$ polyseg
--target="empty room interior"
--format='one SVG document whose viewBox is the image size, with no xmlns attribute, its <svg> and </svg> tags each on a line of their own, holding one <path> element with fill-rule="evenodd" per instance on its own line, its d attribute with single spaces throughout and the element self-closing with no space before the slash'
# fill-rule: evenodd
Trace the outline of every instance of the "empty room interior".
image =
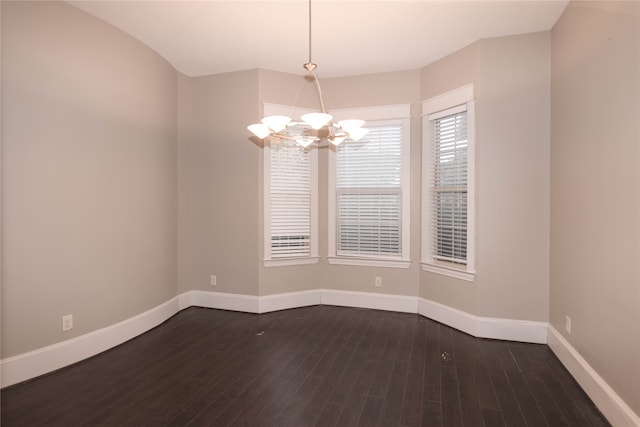
<svg viewBox="0 0 640 427">
<path fill-rule="evenodd" d="M 523 367 L 552 365 L 585 395 L 575 419 L 591 404 L 595 415 L 613 426 L 640 426 L 640 1 L 489 1 L 467 2 L 395 1 L 9 1 L 1 1 L 1 373 L 3 425 L 31 425 L 29 399 L 47 387 L 62 395 L 76 374 L 98 378 L 110 354 L 155 354 L 132 348 L 180 332 L 182 348 L 193 348 L 188 378 L 175 379 L 176 390 L 205 389 L 195 372 L 204 372 L 213 358 L 228 367 L 253 359 L 242 394 L 255 400 L 227 397 L 214 418 L 212 401 L 179 413 L 175 401 L 166 401 L 167 425 L 513 425 L 520 416 L 526 425 L 575 425 L 566 401 L 535 388 L 546 379 Z M 222 353 L 246 344 L 232 340 L 241 329 L 283 360 L 290 354 L 289 364 L 274 368 L 282 379 L 279 414 L 269 414 L 266 377 L 271 359 L 265 354 Z M 492 371 L 513 361 L 487 355 L 494 344 L 506 345 L 525 380 Z M 439 359 L 438 396 L 429 398 L 428 353 Z M 485 379 L 474 355 L 448 350 L 446 340 L 478 350 L 491 374 Z M 110 414 L 103 424 L 142 426 L 145 422 Z M 329 121 L 315 127 L 302 115 L 329 112 Z M 297 342 L 316 346 L 296 366 Z M 327 400 L 315 407 L 303 400 L 307 389 Z M 243 404 L 255 408 L 255 401 L 265 405 L 251 423 Z M 361 365 L 352 360 L 366 340 L 368 351 Z M 388 376 L 385 391 L 375 390 L 376 374 Z M 441 335 L 439 348 L 432 351 L 429 330 Z M 422 388 L 413 393 L 410 379 L 418 371 Z M 397 364 L 383 366 L 392 343 Z M 343 368 L 337 364 L 351 344 L 354 349 Z M 392 393 L 401 372 L 405 389 Z M 46 416 L 41 425 L 64 425 Z M 369 384 L 356 374 L 370 370 Z M 478 396 L 467 400 L 470 383 Z M 491 397 L 487 400 L 482 384 L 489 384 Z M 409 403 L 422 400 L 414 412 Z"/>
</svg>

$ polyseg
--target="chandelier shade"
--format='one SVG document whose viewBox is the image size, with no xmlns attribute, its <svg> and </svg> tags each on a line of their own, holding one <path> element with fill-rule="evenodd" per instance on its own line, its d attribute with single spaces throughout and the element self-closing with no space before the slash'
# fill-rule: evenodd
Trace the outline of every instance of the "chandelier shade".
<svg viewBox="0 0 640 427">
<path fill-rule="evenodd" d="M 346 135 L 342 136 L 334 136 L 330 141 L 333 145 L 337 146 L 343 142 L 346 138 Z"/>
<path fill-rule="evenodd" d="M 300 116 L 304 123 L 308 124 L 312 128 L 317 130 L 320 129 L 326 125 L 332 120 L 332 116 L 330 114 L 314 112 L 315 113 L 310 113 Z"/>
<path fill-rule="evenodd" d="M 357 129 L 361 128 L 365 123 L 364 120 L 352 119 L 348 119 L 350 120 L 343 120 L 338 122 L 339 127 L 346 132 L 350 132 Z"/>
<path fill-rule="evenodd" d="M 322 111 L 304 114 L 299 122 L 293 121 L 289 116 L 276 115 L 263 117 L 261 123 L 249 125 L 247 129 L 260 139 L 267 139 L 271 142 L 276 142 L 282 140 L 292 140 L 304 147 L 325 140 L 336 146 L 348 139 L 357 141 L 369 132 L 363 126 L 366 122 L 357 119 L 343 120 L 336 123 L 332 122 L 333 117 L 326 111 L 319 80 L 314 72 L 317 66 L 311 59 L 311 23 L 311 0 L 309 0 L 309 62 L 303 65 L 307 73 L 306 80 L 314 83 L 320 106 Z"/>
<path fill-rule="evenodd" d="M 350 138 L 355 141 L 358 141 L 363 137 L 369 132 L 369 130 L 365 128 L 355 128 L 347 132 Z"/>
<path fill-rule="evenodd" d="M 291 122 L 291 118 L 286 116 L 267 116 L 262 119 L 261 122 L 266 125 L 274 132 L 279 132 L 286 128 L 287 125 Z"/>
<path fill-rule="evenodd" d="M 264 124 L 260 123 L 262 124 L 253 124 L 248 126 L 247 128 L 255 135 L 259 138 L 262 139 L 266 138 L 271 132 L 268 126 Z"/>
</svg>

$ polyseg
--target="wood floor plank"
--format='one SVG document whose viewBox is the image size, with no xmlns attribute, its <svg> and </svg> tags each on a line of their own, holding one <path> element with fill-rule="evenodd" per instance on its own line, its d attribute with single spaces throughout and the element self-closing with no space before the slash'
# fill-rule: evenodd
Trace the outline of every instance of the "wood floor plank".
<svg viewBox="0 0 640 427">
<path fill-rule="evenodd" d="M 372 343 L 371 337 L 367 336 L 365 330 L 363 335 L 354 339 L 359 343 L 353 351 L 350 359 L 330 397 L 330 401 L 334 403 L 344 403 L 348 397 L 359 374 L 362 367 L 362 363 L 365 359 Z M 372 320 L 369 318 L 367 325 L 367 331 L 369 328 Z"/>
<path fill-rule="evenodd" d="M 345 403 L 339 419 L 337 425 L 347 427 L 357 426 L 359 424 L 362 412 L 366 402 L 367 396 L 359 393 L 350 393 Z"/>
<path fill-rule="evenodd" d="M 442 405 L 440 401 L 435 401 L 423 400 L 422 409 L 422 427 L 443 427 L 442 418 Z"/>
<path fill-rule="evenodd" d="M 334 378 L 327 378 L 328 372 L 339 373 L 343 370 L 340 365 L 337 370 L 331 370 L 340 354 L 333 348 L 333 343 L 338 341 L 338 337 L 342 335 L 340 329 L 336 328 L 336 323 L 326 324 L 327 331 L 332 331 L 322 338 L 318 337 L 319 342 L 314 355 L 317 361 L 312 368 L 301 371 L 305 377 L 297 389 L 288 399 L 289 401 L 284 406 L 279 420 L 298 420 L 293 423 L 300 425 L 313 425 L 315 421 L 315 415 L 320 413 L 323 407 L 323 403 L 318 403 L 314 397 L 320 397 L 324 399 L 323 391 L 331 390 L 335 384 Z M 313 363 L 313 359 L 308 359 L 309 366 Z"/>
<path fill-rule="evenodd" d="M 344 365 L 348 356 L 347 352 L 343 350 L 340 354 L 334 352 L 328 353 L 326 360 L 332 361 L 331 366 L 320 372 L 313 378 L 313 382 L 318 385 L 306 396 L 301 401 L 301 407 L 296 417 L 298 425 L 314 425 L 321 415 L 325 405 L 325 400 L 335 387 L 338 379 L 344 369 Z"/>
<path fill-rule="evenodd" d="M 526 422 L 530 426 L 542 427 L 549 426 L 534 396 L 530 390 L 527 383 L 520 372 L 505 372 L 512 387 L 516 401 Z"/>
<path fill-rule="evenodd" d="M 387 338 L 384 345 L 384 349 L 380 357 L 378 368 L 372 383 L 370 391 L 370 395 L 383 398 L 386 396 L 391 379 L 393 368 L 399 347 L 400 337 L 395 333 L 390 333 Z M 394 318 L 390 318 L 388 322 L 389 327 L 395 331 L 398 327 Z"/>
<path fill-rule="evenodd" d="M 409 373 L 404 392 L 401 424 L 408 426 L 420 426 L 422 417 L 423 384 L 424 378 L 426 341 L 424 338 L 425 333 L 424 322 L 419 320 L 412 338 L 411 353 L 409 365 Z"/>
<path fill-rule="evenodd" d="M 490 411 L 488 413 L 497 412 L 500 410 L 497 397 L 491 380 L 490 373 L 491 371 L 489 367 L 493 363 L 491 358 L 485 357 L 486 353 L 482 350 L 482 346 L 477 341 L 474 346 L 470 346 L 469 350 L 474 352 L 475 356 L 471 361 L 478 398 L 480 407 L 484 410 Z"/>
<path fill-rule="evenodd" d="M 338 420 L 343 409 L 343 405 L 335 403 L 329 402 L 324 407 L 320 417 L 316 422 L 315 427 L 332 427 L 337 425 Z"/>
<path fill-rule="evenodd" d="M 151 331 L 99 355 L 56 372 L 0 391 L 0 422 L 3 427 L 22 426 L 222 426 L 401 426 L 449 427 L 454 426 L 605 426 L 609 425 L 547 346 L 478 339 L 417 315 L 327 306 L 314 306 L 257 315 L 191 307 Z"/>
<path fill-rule="evenodd" d="M 381 426 L 385 426 L 398 425 L 401 417 L 401 410 L 403 402 L 403 393 L 405 388 L 408 371 L 409 362 L 398 359 L 394 365 L 388 390 L 385 397 L 379 424 Z"/>
<path fill-rule="evenodd" d="M 491 374 L 491 378 L 494 389 L 497 396 L 503 419 L 506 425 L 515 427 L 526 426 L 526 423 L 517 400 L 514 394 L 513 389 L 509 381 L 506 370 L 501 371 L 495 371 Z"/>
<path fill-rule="evenodd" d="M 384 399 L 374 396 L 368 396 L 367 398 L 358 423 L 358 426 L 365 427 L 369 427 L 378 425 L 382 409 Z"/>
<path fill-rule="evenodd" d="M 468 358 L 465 360 L 456 360 L 456 372 L 458 381 L 461 406 L 461 412 L 463 425 L 470 427 L 483 426 L 483 418 L 481 410 L 472 366 Z M 460 356 L 460 350 L 455 353 Z"/>
<path fill-rule="evenodd" d="M 528 372 L 524 374 L 526 382 L 528 383 L 531 389 L 537 403 L 540 407 L 548 425 L 555 427 L 567 427 L 570 425 L 561 410 L 555 398 L 549 393 L 547 388 L 540 376 L 537 372 Z"/>
<path fill-rule="evenodd" d="M 500 412 L 491 410 L 483 409 L 482 411 L 483 419 L 483 423 L 485 427 L 505 427 L 504 421 Z"/>
<path fill-rule="evenodd" d="M 455 366 L 449 366 L 450 361 L 444 360 L 440 369 L 442 386 L 442 420 L 443 426 L 457 427 L 463 425 L 462 410 L 459 391 L 459 385 Z"/>
<path fill-rule="evenodd" d="M 434 322 L 427 322 L 425 337 L 425 368 L 423 384 L 423 401 L 441 402 L 441 387 L 440 360 L 441 356 L 438 330 L 441 325 Z"/>
</svg>

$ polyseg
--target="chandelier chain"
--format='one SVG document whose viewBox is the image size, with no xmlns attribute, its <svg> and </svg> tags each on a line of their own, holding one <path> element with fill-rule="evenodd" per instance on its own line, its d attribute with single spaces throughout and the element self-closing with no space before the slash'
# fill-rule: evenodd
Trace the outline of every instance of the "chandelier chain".
<svg viewBox="0 0 640 427">
<path fill-rule="evenodd" d="M 309 64 L 313 63 L 312 62 L 312 23 L 311 4 L 311 0 L 309 0 L 309 5 L 308 10 L 309 16 L 308 20 L 309 22 L 308 26 L 309 34 L 308 40 L 309 46 Z"/>
</svg>

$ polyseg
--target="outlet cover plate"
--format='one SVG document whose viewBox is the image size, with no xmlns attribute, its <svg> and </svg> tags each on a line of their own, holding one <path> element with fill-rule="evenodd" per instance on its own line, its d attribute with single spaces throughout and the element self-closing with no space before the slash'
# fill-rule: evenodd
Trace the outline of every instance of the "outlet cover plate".
<svg viewBox="0 0 640 427">
<path fill-rule="evenodd" d="M 69 331 L 69 330 L 73 329 L 73 315 L 69 314 L 62 317 L 62 331 L 65 332 Z"/>
</svg>

